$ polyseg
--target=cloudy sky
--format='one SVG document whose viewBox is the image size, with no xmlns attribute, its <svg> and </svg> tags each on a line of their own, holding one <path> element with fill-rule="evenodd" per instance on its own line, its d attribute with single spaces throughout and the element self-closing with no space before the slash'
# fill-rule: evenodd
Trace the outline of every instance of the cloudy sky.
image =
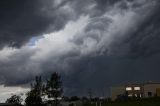
<svg viewBox="0 0 160 106">
<path fill-rule="evenodd" d="M 145 82 L 149 81 L 160 82 L 160 64 L 160 18 L 159 12 L 160 8 L 160 0 L 84 0 L 86 1 L 78 0 L 1 0 L 0 3 L 0 85 L 0 97 L 3 98 L 12 93 L 16 93 L 25 92 L 36 75 L 42 75 L 46 80 L 50 74 L 56 71 L 61 74 L 62 78 L 65 95 L 72 95 L 87 96 L 87 88 L 92 88 L 93 94 L 97 96 L 109 95 L 109 88 L 116 85 L 134 82 Z"/>
</svg>

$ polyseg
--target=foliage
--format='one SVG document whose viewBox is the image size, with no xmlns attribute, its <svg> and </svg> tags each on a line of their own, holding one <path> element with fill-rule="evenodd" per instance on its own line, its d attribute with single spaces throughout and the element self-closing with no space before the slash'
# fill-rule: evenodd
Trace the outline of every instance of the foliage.
<svg viewBox="0 0 160 106">
<path fill-rule="evenodd" d="M 43 84 L 41 76 L 36 76 L 35 79 L 35 83 L 32 84 L 31 82 L 31 90 L 26 94 L 27 96 L 25 100 L 26 105 L 28 106 L 43 105 L 45 104 L 43 100 L 42 99 L 43 95 L 45 97 L 47 96 L 48 98 L 46 102 L 49 103 L 53 104 L 54 102 L 56 106 L 57 106 L 58 102 L 58 98 L 61 97 L 63 91 L 61 85 L 62 83 L 60 79 L 61 78 L 59 74 L 58 76 L 58 73 L 54 72 L 56 73 L 51 74 L 51 76 L 49 80 L 47 80 L 47 81 L 44 86 L 44 84 Z"/>
<path fill-rule="evenodd" d="M 80 100 L 80 98 L 76 96 L 72 96 L 70 99 L 70 101 L 76 101 Z"/>
<path fill-rule="evenodd" d="M 49 101 L 52 102 L 57 106 L 58 102 L 58 97 L 61 97 L 63 91 L 62 86 L 61 78 L 59 74 L 58 76 L 58 73 L 54 72 L 51 76 L 49 80 L 47 80 L 46 89 L 45 88 L 46 92 L 46 93 L 48 97 L 48 98 L 53 99 Z"/>
<path fill-rule="evenodd" d="M 90 100 L 86 97 L 84 95 L 81 99 L 81 101 L 86 101 L 86 102 Z"/>
<path fill-rule="evenodd" d="M 23 101 L 21 97 L 22 96 L 17 95 L 13 95 L 5 101 L 7 102 L 5 103 L 10 103 L 21 104 L 22 100 Z"/>
<path fill-rule="evenodd" d="M 42 105 L 43 104 L 42 101 L 42 97 L 41 99 L 42 95 L 42 90 L 43 88 L 42 79 L 40 75 L 39 77 L 37 76 L 36 75 L 35 82 L 34 84 L 31 84 L 31 91 L 27 93 L 27 98 L 26 96 L 25 102 L 27 106 Z"/>
<path fill-rule="evenodd" d="M 25 102 L 27 106 L 31 106 L 42 105 L 43 104 L 42 101 L 41 96 L 35 94 L 34 91 L 31 91 L 27 93 L 27 98 L 26 96 Z"/>
</svg>

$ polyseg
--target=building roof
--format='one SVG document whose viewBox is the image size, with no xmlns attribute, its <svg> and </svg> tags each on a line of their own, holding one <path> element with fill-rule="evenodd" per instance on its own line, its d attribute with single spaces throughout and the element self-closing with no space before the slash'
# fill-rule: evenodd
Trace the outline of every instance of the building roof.
<svg viewBox="0 0 160 106">
<path fill-rule="evenodd" d="M 136 85 L 140 86 L 153 84 L 160 84 L 160 83 L 156 82 L 154 82 L 148 81 L 150 82 L 140 83 L 133 83 L 125 84 L 125 86 L 136 86 Z"/>
</svg>

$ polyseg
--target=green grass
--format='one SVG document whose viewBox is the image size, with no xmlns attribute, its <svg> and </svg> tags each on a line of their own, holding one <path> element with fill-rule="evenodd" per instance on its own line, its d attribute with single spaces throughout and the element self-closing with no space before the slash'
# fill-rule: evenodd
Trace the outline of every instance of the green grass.
<svg viewBox="0 0 160 106">
<path fill-rule="evenodd" d="M 136 100 L 128 101 L 116 102 L 104 103 L 103 101 L 102 106 L 160 106 L 160 98 L 149 98 L 147 99 Z M 82 106 L 96 106 L 96 104 L 94 103 L 92 104 L 85 104 Z M 99 104 L 97 105 L 99 106 Z"/>
</svg>

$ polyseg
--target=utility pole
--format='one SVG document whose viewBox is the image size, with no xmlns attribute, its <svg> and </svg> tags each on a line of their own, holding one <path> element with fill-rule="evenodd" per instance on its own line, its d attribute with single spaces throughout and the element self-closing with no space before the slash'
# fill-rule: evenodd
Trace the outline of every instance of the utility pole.
<svg viewBox="0 0 160 106">
<path fill-rule="evenodd" d="M 92 91 L 90 87 L 88 90 L 88 95 L 91 102 L 92 99 Z"/>
</svg>

